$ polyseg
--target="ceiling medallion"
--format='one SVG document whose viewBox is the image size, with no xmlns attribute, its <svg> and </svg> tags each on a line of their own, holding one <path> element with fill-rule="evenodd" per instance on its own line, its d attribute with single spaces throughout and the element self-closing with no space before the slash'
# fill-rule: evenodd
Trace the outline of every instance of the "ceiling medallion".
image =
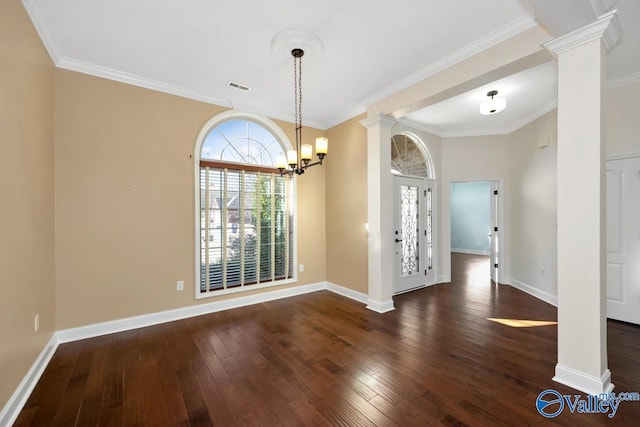
<svg viewBox="0 0 640 427">
<path fill-rule="evenodd" d="M 305 64 L 313 63 L 323 52 L 324 46 L 320 38 L 316 35 L 308 31 L 297 29 L 291 29 L 282 31 L 275 35 L 271 42 L 271 49 L 283 63 L 290 63 L 293 49 L 300 49 L 304 52 Z"/>
</svg>

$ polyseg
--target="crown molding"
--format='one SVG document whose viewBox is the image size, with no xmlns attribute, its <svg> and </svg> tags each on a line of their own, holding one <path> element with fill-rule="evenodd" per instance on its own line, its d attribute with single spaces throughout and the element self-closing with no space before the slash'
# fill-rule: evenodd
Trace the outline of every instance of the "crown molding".
<svg viewBox="0 0 640 427">
<path fill-rule="evenodd" d="M 610 10 L 614 7 L 618 0 L 589 0 L 592 8 L 596 16 L 600 16 Z"/>
<path fill-rule="evenodd" d="M 61 58 L 56 65 L 59 68 L 77 72 L 152 90 L 189 99 L 223 107 L 264 116 L 273 119 L 294 123 L 293 115 L 283 114 L 238 103 L 233 103 L 229 100 L 222 99 L 204 95 L 198 91 L 125 72 L 118 70 L 89 63 L 65 58 Z M 303 124 L 306 126 L 325 130 L 325 123 L 305 119 Z"/>
<path fill-rule="evenodd" d="M 118 70 L 72 59 L 64 56 L 57 42 L 53 36 L 50 25 L 37 0 L 22 0 L 23 5 L 34 27 L 53 62 L 56 67 L 127 84 L 202 102 L 232 109 L 239 109 L 243 111 L 291 123 L 295 122 L 293 115 L 283 114 L 246 105 L 235 104 L 228 100 L 208 96 L 199 91 L 155 80 Z M 304 119 L 303 125 L 323 130 L 327 129 L 326 123 Z"/>
<path fill-rule="evenodd" d="M 444 138 L 459 137 L 488 136 L 493 135 L 508 135 L 531 123 L 545 114 L 557 108 L 557 99 L 555 99 L 533 112 L 504 128 L 480 129 L 475 130 L 440 132 L 440 136 Z"/>
<path fill-rule="evenodd" d="M 60 68 L 102 78 L 153 90 L 196 100 L 229 108 L 235 107 L 229 101 L 204 95 L 199 92 L 176 85 L 171 84 L 114 69 L 68 58 L 62 57 L 56 65 Z"/>
<path fill-rule="evenodd" d="M 514 123 L 513 125 L 506 129 L 508 135 L 536 120 L 542 116 L 552 111 L 558 107 L 558 102 L 557 98 L 556 98 L 524 117 Z"/>
<path fill-rule="evenodd" d="M 534 19 L 528 16 L 524 16 L 496 30 L 468 45 L 413 73 L 393 84 L 364 98 L 360 102 L 361 105 L 369 106 L 410 86 L 477 54 L 537 25 Z"/>
<path fill-rule="evenodd" d="M 325 124 L 324 128 L 318 128 L 324 130 L 334 127 L 338 125 L 359 115 L 367 112 L 367 108 L 361 105 L 352 109 L 348 112 L 344 114 L 330 118 Z"/>
<path fill-rule="evenodd" d="M 441 137 L 443 136 L 441 131 L 435 128 L 430 127 L 422 123 L 417 122 L 413 120 L 405 118 L 400 118 L 397 123 L 398 125 L 406 127 L 412 129 L 428 133 L 435 136 Z"/>
<path fill-rule="evenodd" d="M 58 44 L 53 36 L 50 25 L 37 0 L 22 0 L 22 3 L 27 13 L 30 18 L 35 29 L 54 64 L 57 65 L 62 57 L 62 55 L 58 47 Z"/>
<path fill-rule="evenodd" d="M 460 131 L 442 132 L 441 135 L 442 138 L 451 138 L 472 137 L 506 135 L 510 133 L 510 129 L 496 128 L 490 129 L 484 129 L 472 130 Z"/>
<path fill-rule="evenodd" d="M 605 32 L 603 36 L 603 42 L 606 50 L 609 51 L 620 42 L 623 38 L 623 29 L 617 14 L 617 10 L 610 11 L 608 14 L 613 14 L 613 17 L 609 26 Z M 606 14 L 599 17 L 602 17 L 606 15 Z"/>
<path fill-rule="evenodd" d="M 618 18 L 616 16 L 617 10 L 613 10 L 602 15 L 594 22 L 567 34 L 544 43 L 541 45 L 556 57 L 563 53 L 595 40 L 602 39 L 604 45 L 607 50 L 613 46 L 619 39 L 620 35 L 617 31 L 618 24 L 610 25 L 613 20 Z M 610 32 L 609 36 L 604 34 Z"/>
<path fill-rule="evenodd" d="M 633 73 L 613 79 L 607 81 L 607 89 L 613 89 L 624 86 L 633 84 L 640 83 L 640 72 Z"/>
<path fill-rule="evenodd" d="M 385 125 L 389 127 L 393 126 L 397 123 L 396 119 L 390 116 L 381 113 L 376 115 L 366 118 L 358 122 L 367 129 L 368 129 L 374 126 L 379 125 Z"/>
</svg>

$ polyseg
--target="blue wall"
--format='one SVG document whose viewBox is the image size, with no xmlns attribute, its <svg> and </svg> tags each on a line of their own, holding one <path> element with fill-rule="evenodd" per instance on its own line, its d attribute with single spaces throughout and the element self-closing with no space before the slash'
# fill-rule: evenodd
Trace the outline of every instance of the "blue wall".
<svg viewBox="0 0 640 427">
<path fill-rule="evenodd" d="M 451 206 L 450 210 L 451 216 L 451 247 L 453 252 L 464 252 L 486 254 L 490 254 L 490 240 L 488 236 L 491 225 L 490 216 L 491 182 L 464 182 L 451 184 Z"/>
</svg>

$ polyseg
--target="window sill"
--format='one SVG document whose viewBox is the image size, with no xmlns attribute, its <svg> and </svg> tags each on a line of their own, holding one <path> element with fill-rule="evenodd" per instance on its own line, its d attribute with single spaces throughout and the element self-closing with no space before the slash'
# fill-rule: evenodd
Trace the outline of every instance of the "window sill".
<svg viewBox="0 0 640 427">
<path fill-rule="evenodd" d="M 272 282 L 265 283 L 261 284 L 255 284 L 235 287 L 226 289 L 222 289 L 208 292 L 202 294 L 199 289 L 199 282 L 197 285 L 195 298 L 196 300 L 222 296 L 227 295 L 239 293 L 245 293 L 251 291 L 286 285 L 298 283 L 295 277 L 294 278 Z"/>
</svg>

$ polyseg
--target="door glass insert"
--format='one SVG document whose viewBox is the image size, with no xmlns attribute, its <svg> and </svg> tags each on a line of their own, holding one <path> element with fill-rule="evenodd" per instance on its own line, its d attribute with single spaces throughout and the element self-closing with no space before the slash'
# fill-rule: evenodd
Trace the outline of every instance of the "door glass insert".
<svg viewBox="0 0 640 427">
<path fill-rule="evenodd" d="M 419 217 L 419 187 L 400 185 L 401 234 L 401 255 L 400 259 L 401 265 L 401 276 L 411 275 L 419 272 L 419 244 L 418 239 L 419 235 L 418 231 Z"/>
<path fill-rule="evenodd" d="M 433 233 L 432 229 L 433 215 L 433 208 L 432 189 L 428 187 L 426 194 L 426 210 L 427 208 L 426 217 L 426 237 L 427 259 L 427 269 L 432 271 L 433 265 L 433 255 L 432 251 L 433 241 Z"/>
</svg>

